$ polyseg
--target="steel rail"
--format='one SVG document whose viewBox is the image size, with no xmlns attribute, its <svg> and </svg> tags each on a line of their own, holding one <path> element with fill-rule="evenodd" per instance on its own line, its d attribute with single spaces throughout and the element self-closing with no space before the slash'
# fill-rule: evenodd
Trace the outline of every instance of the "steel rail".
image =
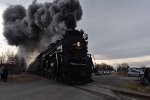
<svg viewBox="0 0 150 100">
<path fill-rule="evenodd" d="M 104 98 L 104 100 L 121 100 L 116 97 L 105 94 L 98 92 L 88 89 L 78 86 L 73 86 L 76 88 L 80 90 L 94 95 Z"/>
<path fill-rule="evenodd" d="M 94 87 L 106 89 L 113 91 L 115 94 L 120 94 L 125 95 L 129 97 L 137 98 L 141 100 L 141 99 L 144 100 L 150 100 L 150 95 L 138 92 L 134 91 L 125 90 L 121 89 L 117 89 L 113 87 L 107 87 L 105 86 L 106 87 L 102 86 L 98 85 L 100 86 L 94 85 L 86 85 L 90 87 Z"/>
</svg>

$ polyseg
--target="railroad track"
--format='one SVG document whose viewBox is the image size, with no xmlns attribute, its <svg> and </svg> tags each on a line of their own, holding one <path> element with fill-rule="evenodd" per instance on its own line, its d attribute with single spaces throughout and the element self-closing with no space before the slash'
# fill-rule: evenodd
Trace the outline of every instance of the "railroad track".
<svg viewBox="0 0 150 100">
<path fill-rule="evenodd" d="M 103 89 L 103 91 L 100 90 L 100 89 L 97 88 L 96 90 L 95 88 L 87 87 L 86 86 L 74 86 L 75 88 L 80 89 L 80 90 L 97 96 L 101 98 L 104 98 L 102 100 L 121 100 L 114 94 L 111 91 L 105 89 L 105 90 Z M 101 100 L 101 99 L 100 100 Z"/>
<path fill-rule="evenodd" d="M 131 98 L 135 98 L 139 100 L 150 100 L 150 95 L 142 94 L 144 93 L 133 92 L 129 91 L 131 92 L 124 90 L 113 89 L 114 92 L 119 95 L 123 95 L 125 97 L 126 96 Z"/>
<path fill-rule="evenodd" d="M 138 92 L 129 91 L 125 90 L 117 89 L 105 86 L 97 85 L 99 86 L 95 85 L 88 85 L 84 86 L 76 86 L 74 87 L 83 91 L 87 92 L 91 94 L 96 95 L 100 97 L 104 98 L 104 100 L 150 100 L 150 95 L 143 94 Z"/>
</svg>

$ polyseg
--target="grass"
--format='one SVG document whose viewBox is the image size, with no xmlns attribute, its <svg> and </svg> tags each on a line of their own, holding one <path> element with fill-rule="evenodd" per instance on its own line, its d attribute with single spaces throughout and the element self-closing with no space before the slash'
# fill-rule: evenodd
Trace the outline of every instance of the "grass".
<svg viewBox="0 0 150 100">
<path fill-rule="evenodd" d="M 119 71 L 121 72 L 117 72 L 114 74 L 120 77 L 124 77 L 128 76 L 126 71 Z"/>
<path fill-rule="evenodd" d="M 11 81 L 11 76 L 8 77 L 8 81 L 6 82 L 11 83 L 21 83 L 34 81 L 40 79 L 38 76 L 34 75 L 14 75 L 13 74 L 12 79 Z"/>
<path fill-rule="evenodd" d="M 124 82 L 118 83 L 114 85 L 113 86 L 117 88 L 126 89 L 137 91 L 145 93 L 149 93 L 150 95 L 150 85 L 148 86 L 144 86 L 139 83 L 139 81 L 126 81 L 128 82 Z M 119 77 L 127 77 L 127 72 L 123 71 L 119 72 L 116 72 L 115 75 Z"/>
<path fill-rule="evenodd" d="M 124 83 L 120 83 L 115 85 L 115 87 L 124 89 L 128 89 L 132 90 L 146 93 L 150 93 L 150 86 L 143 86 L 137 82 L 128 82 Z"/>
</svg>

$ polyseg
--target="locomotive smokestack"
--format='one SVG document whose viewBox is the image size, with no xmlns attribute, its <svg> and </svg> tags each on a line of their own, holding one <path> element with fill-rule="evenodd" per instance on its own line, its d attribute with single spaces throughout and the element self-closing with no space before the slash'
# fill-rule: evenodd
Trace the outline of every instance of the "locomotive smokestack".
<svg viewBox="0 0 150 100">
<path fill-rule="evenodd" d="M 52 4 L 47 2 L 42 4 L 43 3 L 36 3 L 36 0 L 34 0 L 32 4 L 26 9 L 21 5 L 12 5 L 7 8 L 4 12 L 3 16 L 4 22 L 4 30 L 3 34 L 6 38 L 9 44 L 18 46 L 20 49 L 20 54 L 22 54 L 22 52 L 26 55 L 36 51 L 41 52 L 43 48 L 46 48 L 51 42 L 52 37 L 56 35 L 60 35 L 64 34 L 65 30 L 68 29 L 75 29 L 76 25 L 76 22 L 80 20 L 82 16 L 82 10 L 80 5 L 79 0 L 54 0 Z"/>
</svg>

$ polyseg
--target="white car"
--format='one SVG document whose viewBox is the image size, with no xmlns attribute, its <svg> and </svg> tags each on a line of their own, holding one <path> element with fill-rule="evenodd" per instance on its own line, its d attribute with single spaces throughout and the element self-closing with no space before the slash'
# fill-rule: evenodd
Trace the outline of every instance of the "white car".
<svg viewBox="0 0 150 100">
<path fill-rule="evenodd" d="M 103 75 L 103 71 L 99 70 L 98 69 L 98 74 L 101 75 Z"/>
<path fill-rule="evenodd" d="M 139 77 L 143 76 L 144 72 L 140 70 L 129 70 L 128 72 L 128 76 L 131 77 Z"/>
</svg>

